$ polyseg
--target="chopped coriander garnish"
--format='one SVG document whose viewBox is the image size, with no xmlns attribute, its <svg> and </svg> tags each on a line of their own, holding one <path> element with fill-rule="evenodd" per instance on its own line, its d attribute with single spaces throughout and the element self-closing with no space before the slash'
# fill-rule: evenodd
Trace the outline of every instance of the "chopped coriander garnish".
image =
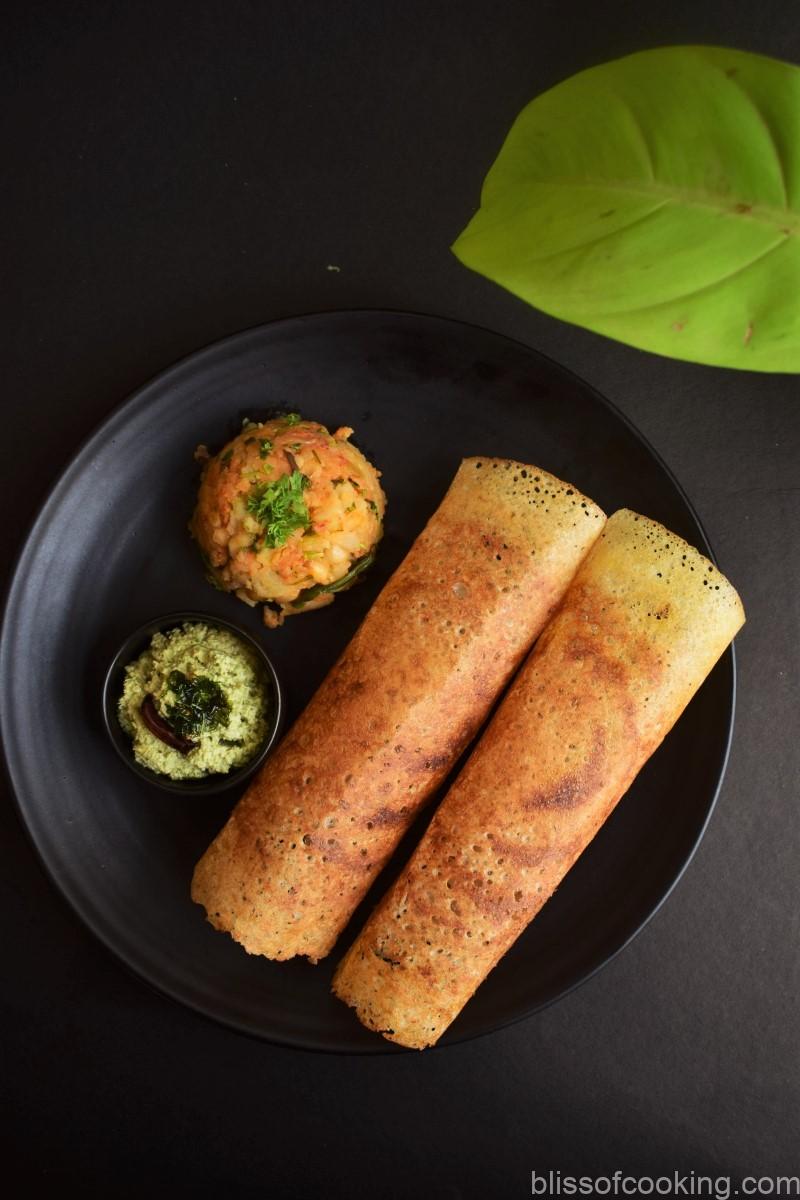
<svg viewBox="0 0 800 1200">
<path fill-rule="evenodd" d="M 282 418 L 283 423 L 288 426 L 293 426 L 301 422 L 302 418 L 299 413 L 294 412 L 288 414 Z"/>
<path fill-rule="evenodd" d="M 297 442 L 289 445 L 289 449 L 295 452 L 297 452 L 303 449 L 303 443 Z"/>
<path fill-rule="evenodd" d="M 368 499 L 367 502 L 368 507 L 371 509 L 376 516 L 379 516 L 379 511 L 376 503 L 372 499 Z"/>
<path fill-rule="evenodd" d="M 273 444 L 271 440 L 266 438 L 259 438 L 259 455 L 261 459 L 265 459 L 271 451 L 273 447 Z"/>
<path fill-rule="evenodd" d="M 281 476 L 276 481 L 254 488 L 247 500 L 247 509 L 263 527 L 265 532 L 265 547 L 275 548 L 284 544 L 293 531 L 310 527 L 311 521 L 303 495 L 310 482 L 307 476 L 296 469 L 289 474 Z"/>
</svg>

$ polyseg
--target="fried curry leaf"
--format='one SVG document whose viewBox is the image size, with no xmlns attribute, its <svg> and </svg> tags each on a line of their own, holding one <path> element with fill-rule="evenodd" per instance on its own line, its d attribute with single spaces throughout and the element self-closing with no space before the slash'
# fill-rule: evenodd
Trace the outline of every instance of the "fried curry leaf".
<svg viewBox="0 0 800 1200">
<path fill-rule="evenodd" d="M 215 681 L 205 676 L 196 676 L 191 679 L 179 670 L 172 670 L 168 679 L 169 689 L 176 701 L 165 708 L 164 716 L 171 729 L 182 738 L 187 738 L 202 731 L 227 725 L 230 714 L 230 705 L 220 685 Z"/>
<path fill-rule="evenodd" d="M 480 209 L 452 247 L 459 260 L 547 313 L 643 349 L 684 360 L 765 371 L 800 371 L 800 68 L 747 52 L 702 46 L 678 46 L 645 51 L 583 71 L 534 99 L 518 117 L 484 183 Z"/>
<path fill-rule="evenodd" d="M 356 561 L 347 573 L 337 581 L 329 584 L 317 584 L 303 590 L 292 603 L 292 607 L 298 608 L 302 607 L 311 600 L 324 593 L 336 593 L 349 587 L 371 564 L 374 560 L 375 554 L 371 552 Z"/>
</svg>

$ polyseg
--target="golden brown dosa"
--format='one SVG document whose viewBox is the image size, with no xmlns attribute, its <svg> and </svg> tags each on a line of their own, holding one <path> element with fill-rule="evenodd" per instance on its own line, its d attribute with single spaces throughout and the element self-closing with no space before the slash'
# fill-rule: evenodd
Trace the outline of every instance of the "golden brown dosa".
<svg viewBox="0 0 800 1200">
<path fill-rule="evenodd" d="M 326 954 L 420 807 L 430 797 L 472 737 L 563 594 L 579 562 L 599 534 L 605 519 L 601 511 L 572 487 L 534 467 L 504 460 L 468 459 L 462 463 L 445 498 L 375 602 L 356 635 L 195 869 L 191 893 L 215 927 L 228 932 L 250 952 L 281 960 L 302 954 L 315 961 Z"/>
<path fill-rule="evenodd" d="M 734 588 L 700 553 L 653 521 L 624 510 L 615 514 L 582 564 L 561 605 L 436 814 L 406 868 L 374 912 L 338 968 L 333 989 L 370 1028 L 405 1046 L 421 1048 L 436 1042 L 489 972 L 551 895 L 675 721 L 742 624 L 744 612 Z"/>
</svg>

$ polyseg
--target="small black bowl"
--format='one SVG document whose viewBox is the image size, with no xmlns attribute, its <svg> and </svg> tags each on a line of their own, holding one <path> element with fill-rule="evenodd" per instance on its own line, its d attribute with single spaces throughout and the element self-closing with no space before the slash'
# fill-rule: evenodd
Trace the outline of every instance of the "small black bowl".
<svg viewBox="0 0 800 1200">
<path fill-rule="evenodd" d="M 142 778 L 164 790 L 185 795 L 209 795 L 243 784 L 258 770 L 276 742 L 282 725 L 284 704 L 279 680 L 271 661 L 259 644 L 242 628 L 227 620 L 201 612 L 174 612 L 146 623 L 127 637 L 112 660 L 105 677 L 102 695 L 102 710 L 105 727 L 114 748 L 129 768 Z M 138 763 L 134 756 L 131 740 L 120 724 L 117 708 L 123 687 L 125 668 L 145 650 L 156 632 L 163 633 L 187 623 L 200 623 L 221 628 L 231 632 L 254 650 L 262 665 L 266 685 L 272 692 L 271 718 L 266 738 L 252 759 L 237 769 L 225 774 L 214 774 L 200 779 L 174 780 L 154 772 Z"/>
</svg>

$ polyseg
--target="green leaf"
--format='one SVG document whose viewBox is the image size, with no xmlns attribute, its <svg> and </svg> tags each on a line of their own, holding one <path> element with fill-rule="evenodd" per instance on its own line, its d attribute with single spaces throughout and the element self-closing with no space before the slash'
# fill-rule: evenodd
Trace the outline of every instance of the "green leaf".
<svg viewBox="0 0 800 1200">
<path fill-rule="evenodd" d="M 292 532 L 301 528 L 307 528 L 311 525 L 310 516 L 303 495 L 310 483 L 309 479 L 297 469 L 288 474 L 282 476 L 273 482 L 255 487 L 248 496 L 246 503 L 247 510 L 253 515 L 265 531 L 265 548 L 275 548 L 284 544 Z"/>
<path fill-rule="evenodd" d="M 533 100 L 518 117 L 484 183 L 480 209 L 452 247 L 461 261 L 547 313 L 643 349 L 685 360 L 764 371 L 800 371 L 800 68 L 742 51 L 700 46 L 662 48 L 639 53 L 582 72 Z"/>
<path fill-rule="evenodd" d="M 326 585 L 322 584 L 316 584 L 304 589 L 292 603 L 292 607 L 297 608 L 302 607 L 312 599 L 323 593 L 337 593 L 350 587 L 355 581 L 371 564 L 374 560 L 374 552 L 371 552 L 356 561 L 347 573 L 337 581 Z"/>
</svg>

